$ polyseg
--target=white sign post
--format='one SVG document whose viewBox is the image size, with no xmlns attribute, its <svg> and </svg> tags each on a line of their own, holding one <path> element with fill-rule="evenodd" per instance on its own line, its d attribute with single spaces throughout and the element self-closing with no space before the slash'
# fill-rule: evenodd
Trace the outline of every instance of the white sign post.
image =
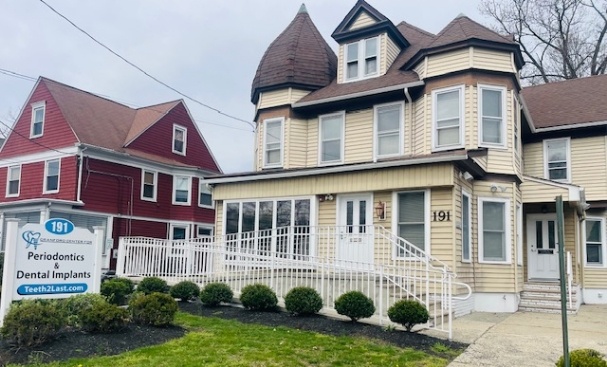
<svg viewBox="0 0 607 367">
<path fill-rule="evenodd" d="M 44 224 L 27 224 L 19 229 L 17 220 L 7 219 L 5 253 L 2 292 L 0 303 L 0 326 L 3 322 L 4 317 L 12 301 L 21 299 L 44 298 L 65 298 L 82 293 L 98 293 L 100 285 L 101 254 L 100 250 L 103 243 L 103 228 L 95 227 L 95 234 L 84 228 L 76 228 L 69 220 L 57 218 L 47 220 Z"/>
</svg>

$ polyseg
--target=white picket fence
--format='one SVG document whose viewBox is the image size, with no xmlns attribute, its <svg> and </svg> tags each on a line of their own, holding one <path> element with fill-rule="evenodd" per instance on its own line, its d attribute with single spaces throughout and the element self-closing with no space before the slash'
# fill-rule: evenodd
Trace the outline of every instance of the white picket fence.
<svg viewBox="0 0 607 367">
<path fill-rule="evenodd" d="M 390 322 L 387 316 L 387 309 L 395 302 L 402 299 L 415 299 L 426 306 L 430 314 L 431 320 L 426 327 L 446 332 L 452 337 L 451 323 L 454 289 L 464 293 L 462 300 L 470 296 L 470 287 L 462 283 L 455 282 L 455 276 L 446 265 L 432 258 L 416 247 L 379 226 L 363 226 L 366 228 L 330 227 L 290 227 L 261 231 L 175 241 L 141 237 L 125 237 L 120 239 L 117 267 L 117 275 L 136 277 L 157 276 L 172 282 L 191 280 L 203 286 L 214 281 L 228 284 L 237 295 L 247 285 L 257 283 L 266 284 L 276 292 L 280 300 L 294 287 L 307 286 L 316 289 L 324 300 L 324 311 L 331 313 L 335 301 L 342 293 L 353 290 L 361 291 L 374 301 L 376 312 L 371 321 L 382 325 Z"/>
</svg>

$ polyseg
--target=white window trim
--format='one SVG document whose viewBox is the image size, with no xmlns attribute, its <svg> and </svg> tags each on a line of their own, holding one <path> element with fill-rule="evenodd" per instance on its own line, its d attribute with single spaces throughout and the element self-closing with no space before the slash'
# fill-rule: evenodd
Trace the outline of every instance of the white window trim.
<svg viewBox="0 0 607 367">
<path fill-rule="evenodd" d="M 174 205 L 178 205 L 187 206 L 191 205 L 192 187 L 192 177 L 190 176 L 178 175 L 174 175 L 173 177 L 172 204 Z M 176 190 L 177 178 L 187 178 L 188 180 L 188 198 L 187 202 L 177 202 L 176 199 Z"/>
<path fill-rule="evenodd" d="M 391 103 L 379 104 L 374 106 L 374 112 L 373 135 L 374 133 L 373 141 L 374 149 L 373 147 L 374 157 L 374 162 L 381 158 L 385 158 L 403 155 L 405 139 L 404 138 L 404 124 L 405 106 L 404 102 L 398 102 L 396 103 Z M 399 129 L 399 152 L 395 154 L 391 154 L 379 155 L 379 144 L 378 125 L 379 121 L 378 116 L 378 110 L 384 107 L 390 107 L 393 106 L 398 106 L 400 110 Z"/>
<path fill-rule="evenodd" d="M 552 141 L 565 140 L 566 144 L 567 178 L 566 180 L 551 180 L 553 181 L 567 183 L 571 183 L 571 137 L 565 137 L 563 138 L 547 139 L 543 140 L 543 154 L 544 160 L 543 158 L 544 168 L 544 178 L 550 180 L 549 176 L 548 161 L 548 142 Z"/>
<path fill-rule="evenodd" d="M 43 194 L 49 194 L 58 193 L 60 189 L 61 169 L 61 160 L 59 157 L 58 159 L 54 159 L 48 160 L 45 161 L 44 177 L 43 188 Z M 48 190 L 47 185 L 49 163 L 56 161 L 59 163 L 58 171 L 57 188 L 56 190 Z"/>
<path fill-rule="evenodd" d="M 513 149 L 515 154 L 515 158 L 521 159 L 522 153 L 522 124 L 521 120 L 522 116 L 521 109 L 521 104 L 519 100 L 513 92 L 513 109 L 514 107 L 512 122 L 516 125 L 516 129 L 513 125 Z M 517 130 L 518 134 L 514 134 Z M 518 149 L 514 148 L 518 145 Z"/>
<path fill-rule="evenodd" d="M 605 236 L 606 232 L 605 225 L 605 218 L 601 217 L 592 217 L 588 216 L 585 220 L 582 227 L 583 243 L 583 255 L 584 267 L 593 268 L 607 268 L 607 262 L 605 258 L 607 249 Z M 601 244 L 602 248 L 602 264 L 587 263 L 586 228 L 586 220 L 600 221 Z"/>
<path fill-rule="evenodd" d="M 429 188 L 424 190 L 406 190 L 393 192 L 392 199 L 392 233 L 398 234 L 398 194 L 403 193 L 407 193 L 424 192 L 424 209 L 426 213 L 425 220 L 424 236 L 425 246 L 424 252 L 431 257 L 431 191 Z M 403 257 L 397 256 L 396 246 L 392 246 L 392 260 L 411 259 L 413 257 Z"/>
<path fill-rule="evenodd" d="M 479 130 L 478 143 L 479 147 L 496 148 L 507 149 L 507 142 L 508 138 L 507 131 L 507 108 L 506 101 L 507 89 L 504 87 L 479 84 L 477 86 L 478 103 L 477 107 L 478 123 L 478 132 Z M 483 117 L 482 112 L 482 93 L 483 89 L 497 91 L 501 92 L 502 115 L 501 128 L 502 143 L 483 142 L 483 125 L 482 121 Z M 519 128 L 519 135 L 521 132 Z"/>
<path fill-rule="evenodd" d="M 211 192 L 211 199 L 212 203 L 210 206 L 201 204 L 200 199 L 200 194 L 202 190 L 203 187 L 206 187 L 207 184 L 201 179 L 199 179 L 198 196 L 198 206 L 202 208 L 207 208 L 211 209 L 215 208 L 215 202 L 212 197 L 212 190 L 208 190 Z"/>
<path fill-rule="evenodd" d="M 462 263 L 471 263 L 473 258 L 472 251 L 472 222 L 473 224 L 472 215 L 472 195 L 466 191 L 462 189 L 461 202 L 462 209 L 461 220 L 461 228 L 462 244 L 462 248 L 461 259 Z M 467 207 L 469 219 L 468 240 L 468 247 L 469 245 L 468 253 L 469 257 L 464 259 L 464 234 L 463 227 L 464 229 L 463 220 L 463 207 L 464 209 L 463 198 L 464 196 L 468 198 L 468 203 Z"/>
<path fill-rule="evenodd" d="M 463 84 L 458 86 L 438 89 L 432 91 L 432 131 L 431 135 L 432 141 L 432 151 L 441 151 L 465 148 L 465 87 Z M 455 144 L 440 146 L 438 144 L 437 121 L 438 112 L 437 107 L 437 95 L 452 92 L 457 90 L 459 93 L 460 104 L 459 127 L 459 144 Z"/>
<path fill-rule="evenodd" d="M 32 111 L 30 129 L 30 139 L 39 137 L 43 136 L 44 132 L 44 128 L 46 115 L 46 105 L 45 101 L 40 101 L 42 102 L 38 102 L 31 104 Z M 33 134 L 34 130 L 35 115 L 35 111 L 41 108 L 43 112 L 42 123 L 41 133 L 36 135 Z"/>
<path fill-rule="evenodd" d="M 12 166 L 8 166 L 7 169 L 6 190 L 5 197 L 18 197 L 20 194 L 20 190 L 22 175 L 22 165 L 16 165 Z M 18 189 L 16 194 L 9 194 L 10 173 L 11 168 L 12 169 L 19 167 L 19 182 Z"/>
<path fill-rule="evenodd" d="M 174 124 L 173 125 L 173 134 L 171 144 L 172 151 L 173 153 L 185 156 L 186 155 L 187 145 L 187 128 L 180 125 Z M 183 131 L 183 152 L 178 151 L 174 149 L 176 134 L 177 129 Z"/>
<path fill-rule="evenodd" d="M 145 169 L 141 169 L 141 188 L 140 199 L 144 201 L 156 202 L 157 200 L 158 178 L 158 172 L 156 171 Z M 152 173 L 153 175 L 153 184 L 154 188 L 153 192 L 153 196 L 154 197 L 150 198 L 144 196 L 145 176 L 146 171 L 148 173 Z"/>
<path fill-rule="evenodd" d="M 522 204 L 517 202 L 515 207 L 516 223 L 516 235 L 517 257 L 517 265 L 522 266 L 523 264 L 523 209 Z"/>
<path fill-rule="evenodd" d="M 275 118 L 267 119 L 263 121 L 264 126 L 263 133 L 263 149 L 262 147 L 263 155 L 263 168 L 269 168 L 282 167 L 284 158 L 284 127 L 285 119 L 281 117 L 282 118 Z M 276 122 L 280 122 L 280 159 L 278 163 L 268 163 L 266 154 L 267 150 L 267 144 L 266 140 L 267 134 L 267 124 Z"/>
<path fill-rule="evenodd" d="M 329 166 L 334 165 L 343 164 L 344 160 L 345 152 L 345 111 L 341 111 L 339 112 L 330 114 L 320 115 L 318 119 L 318 166 Z M 322 123 L 323 119 L 333 117 L 335 116 L 340 116 L 342 124 L 342 130 L 341 143 L 340 160 L 336 160 L 324 162 L 322 160 Z"/>
<path fill-rule="evenodd" d="M 348 43 L 343 46 L 343 80 L 345 83 L 363 80 L 372 78 L 376 77 L 380 75 L 381 63 L 381 40 L 380 36 L 375 36 Z M 377 63 L 377 68 L 375 73 L 367 75 L 364 75 L 365 63 L 364 61 L 366 60 L 365 55 L 366 41 L 374 38 L 376 39 L 377 51 L 376 55 Z M 348 78 L 347 72 L 348 66 L 348 59 L 347 55 L 348 49 L 348 45 L 358 43 L 358 57 L 357 61 L 358 65 L 358 76 L 355 78 Z"/>
<path fill-rule="evenodd" d="M 512 259 L 511 226 L 510 199 L 487 197 L 478 197 L 477 205 L 478 221 L 478 263 L 495 264 L 512 264 Z M 506 257 L 505 261 L 489 260 L 484 260 L 484 247 L 483 234 L 484 230 L 483 215 L 483 202 L 495 202 L 504 203 L 505 229 L 504 227 L 505 233 L 504 239 L 505 243 L 505 253 Z"/>
</svg>

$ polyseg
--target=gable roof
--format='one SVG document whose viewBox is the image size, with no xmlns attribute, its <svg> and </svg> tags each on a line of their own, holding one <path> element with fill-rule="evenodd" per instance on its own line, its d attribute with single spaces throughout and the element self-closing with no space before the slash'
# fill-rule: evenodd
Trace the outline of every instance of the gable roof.
<svg viewBox="0 0 607 367">
<path fill-rule="evenodd" d="M 130 129 L 125 140 L 125 145 L 127 145 L 135 139 L 181 102 L 178 99 L 177 101 L 173 101 L 150 106 L 139 108 L 136 113 Z"/>
<path fill-rule="evenodd" d="M 530 114 L 535 128 L 542 129 L 542 128 L 563 127 L 570 125 L 593 123 L 607 123 L 607 75 L 594 76 L 563 81 L 523 88 L 522 95 Z"/>
</svg>

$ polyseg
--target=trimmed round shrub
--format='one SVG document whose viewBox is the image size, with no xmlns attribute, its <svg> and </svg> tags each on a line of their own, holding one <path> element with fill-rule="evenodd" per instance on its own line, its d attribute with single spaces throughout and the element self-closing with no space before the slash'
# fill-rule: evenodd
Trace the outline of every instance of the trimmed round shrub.
<svg viewBox="0 0 607 367">
<path fill-rule="evenodd" d="M 65 315 L 55 301 L 41 300 L 23 300 L 12 305 L 6 315 L 0 333 L 9 343 L 19 347 L 32 347 L 40 345 L 54 338 L 62 328 L 66 326 L 67 322 Z"/>
<path fill-rule="evenodd" d="M 145 294 L 150 294 L 154 292 L 163 293 L 168 293 L 169 289 L 167 282 L 162 279 L 155 277 L 146 277 L 138 284 L 136 290 Z"/>
<path fill-rule="evenodd" d="M 290 290 L 285 297 L 285 306 L 288 311 L 294 314 L 303 315 L 307 315 L 316 314 L 322 307 L 322 299 L 318 292 L 314 289 L 309 287 L 297 287 Z"/>
<path fill-rule="evenodd" d="M 183 302 L 186 302 L 194 298 L 199 296 L 200 292 L 200 289 L 196 283 L 189 281 L 182 281 L 171 287 L 170 291 L 170 295 L 174 298 L 179 299 Z"/>
<path fill-rule="evenodd" d="M 245 286 L 242 290 L 240 299 L 244 307 L 251 310 L 265 311 L 268 310 L 274 310 L 278 302 L 277 296 L 273 290 L 267 286 L 262 284 L 253 284 Z"/>
<path fill-rule="evenodd" d="M 208 283 L 202 290 L 200 294 L 200 299 L 202 303 L 206 306 L 211 307 L 215 307 L 222 303 L 228 303 L 232 301 L 233 297 L 233 292 L 227 284 L 223 283 Z"/>
<path fill-rule="evenodd" d="M 413 300 L 401 300 L 392 305 L 388 310 L 388 316 L 392 322 L 401 324 L 409 333 L 415 325 L 425 323 L 429 320 L 429 314 L 425 306 L 418 302 Z"/>
<path fill-rule="evenodd" d="M 171 324 L 173 321 L 178 308 L 177 302 L 169 294 L 155 292 L 147 295 L 143 294 L 137 294 L 132 297 L 129 303 L 129 308 L 133 322 L 140 324 L 158 326 L 165 326 Z"/>
<path fill-rule="evenodd" d="M 367 318 L 372 316 L 376 310 L 372 300 L 359 291 L 351 291 L 341 295 L 335 302 L 335 310 L 340 314 L 349 317 L 354 322 L 362 318 Z"/>
<path fill-rule="evenodd" d="M 607 367 L 607 361 L 604 360 L 602 356 L 598 351 L 591 349 L 579 349 L 570 352 L 570 367 Z M 557 367 L 565 367 L 564 358 L 562 355 L 556 364 Z"/>
<path fill-rule="evenodd" d="M 109 302 L 104 302 L 102 303 L 95 303 L 90 307 L 83 310 L 79 315 L 79 319 L 83 330 L 93 333 L 108 333 L 117 332 L 125 329 L 129 322 L 129 313 L 127 310 Z"/>
<path fill-rule="evenodd" d="M 135 288 L 135 282 L 132 280 L 128 278 L 122 277 L 117 277 L 115 278 L 110 278 L 113 280 L 122 282 L 127 285 L 127 286 L 129 290 L 128 294 L 132 294 L 134 292 Z"/>
<path fill-rule="evenodd" d="M 104 304 L 108 302 L 104 296 L 100 294 L 89 293 L 85 294 L 81 294 L 58 300 L 58 306 L 66 318 L 67 322 L 67 326 L 74 328 L 81 328 L 80 315 L 83 311 L 92 307 L 97 304 L 104 303 Z"/>
<path fill-rule="evenodd" d="M 100 293 L 105 296 L 110 303 L 117 305 L 123 305 L 127 303 L 127 298 L 133 291 L 133 285 L 128 283 L 131 280 L 124 278 L 113 278 L 115 279 L 110 279 L 102 283 L 100 289 Z"/>
</svg>

